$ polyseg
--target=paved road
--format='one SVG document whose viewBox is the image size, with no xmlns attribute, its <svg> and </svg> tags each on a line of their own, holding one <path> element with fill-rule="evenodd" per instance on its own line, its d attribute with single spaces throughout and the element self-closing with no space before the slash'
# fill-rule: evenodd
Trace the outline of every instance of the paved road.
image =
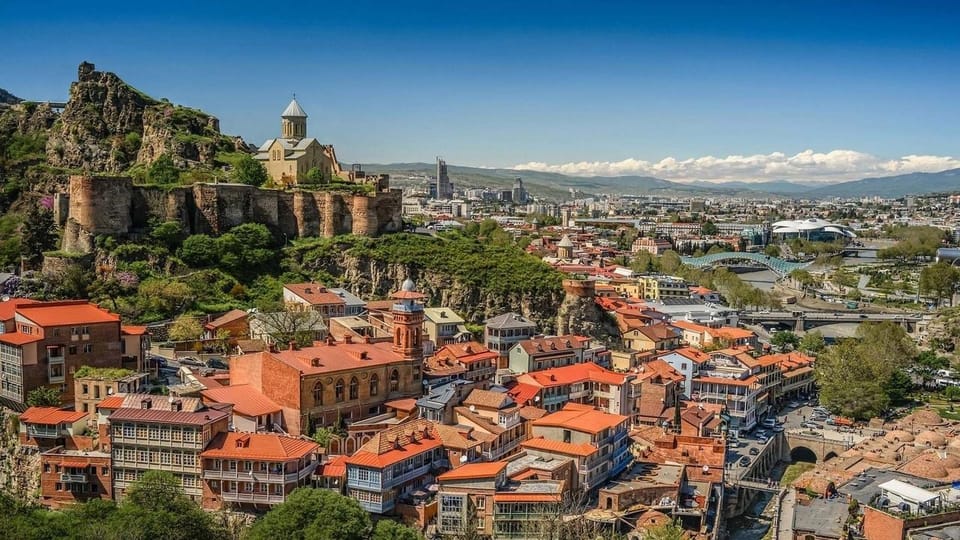
<svg viewBox="0 0 960 540">
<path fill-rule="evenodd" d="M 781 539 L 789 539 L 793 538 L 793 526 L 794 510 L 796 503 L 796 490 L 792 489 L 787 490 L 780 507 L 780 516 L 779 521 L 778 534 L 774 536 L 774 540 Z"/>
</svg>

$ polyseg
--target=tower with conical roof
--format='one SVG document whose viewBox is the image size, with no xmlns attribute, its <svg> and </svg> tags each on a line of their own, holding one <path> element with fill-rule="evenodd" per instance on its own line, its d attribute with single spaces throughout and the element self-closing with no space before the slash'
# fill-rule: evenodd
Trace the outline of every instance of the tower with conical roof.
<svg viewBox="0 0 960 540">
<path fill-rule="evenodd" d="M 306 137 L 306 125 L 307 115 L 300 105 L 294 97 L 282 114 L 281 129 L 282 134 L 281 137 L 285 139 L 301 139 Z"/>
</svg>

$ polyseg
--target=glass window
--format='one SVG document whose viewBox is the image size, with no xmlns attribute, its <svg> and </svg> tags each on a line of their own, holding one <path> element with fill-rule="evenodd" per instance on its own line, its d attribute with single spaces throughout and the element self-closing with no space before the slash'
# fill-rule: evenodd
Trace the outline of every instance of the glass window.
<svg viewBox="0 0 960 540">
<path fill-rule="evenodd" d="M 353 377 L 350 382 L 349 391 L 349 399 L 354 400 L 359 399 L 359 383 L 356 377 Z"/>
<path fill-rule="evenodd" d="M 338 379 L 335 385 L 335 398 L 337 402 L 342 402 L 344 399 L 344 382 L 342 379 Z"/>
<path fill-rule="evenodd" d="M 313 390 L 313 398 L 316 405 L 323 405 L 323 388 L 322 383 L 318 381 L 315 384 Z"/>
<path fill-rule="evenodd" d="M 379 378 L 377 374 L 372 374 L 369 382 L 370 388 L 369 392 L 370 396 L 377 396 L 379 389 Z"/>
</svg>

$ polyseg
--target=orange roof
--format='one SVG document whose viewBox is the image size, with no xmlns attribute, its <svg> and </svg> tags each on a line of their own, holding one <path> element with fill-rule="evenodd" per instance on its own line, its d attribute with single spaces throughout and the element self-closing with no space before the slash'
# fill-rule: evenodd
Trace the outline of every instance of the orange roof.
<svg viewBox="0 0 960 540">
<path fill-rule="evenodd" d="M 448 481 L 469 480 L 474 479 L 493 478 L 500 474 L 507 466 L 507 462 L 503 461 L 495 461 L 492 462 L 468 463 L 439 475 L 436 479 L 441 482 Z"/>
<path fill-rule="evenodd" d="M 335 456 L 321 466 L 319 474 L 322 476 L 333 477 L 342 477 L 346 475 L 346 462 L 347 456 Z"/>
<path fill-rule="evenodd" d="M 546 439 L 542 437 L 535 437 L 522 442 L 521 447 L 539 450 L 583 457 L 589 456 L 599 451 L 594 445 L 587 443 L 575 444 Z"/>
<path fill-rule="evenodd" d="M 710 330 L 709 327 L 690 321 L 682 320 L 676 320 L 669 323 L 674 327 L 689 331 L 704 333 Z"/>
<path fill-rule="evenodd" d="M 417 419 L 406 423 L 385 429 L 377 433 L 354 454 L 347 459 L 347 464 L 368 467 L 383 468 L 417 455 L 444 446 L 435 424 L 425 419 Z"/>
<path fill-rule="evenodd" d="M 627 375 L 608 370 L 592 362 L 580 363 L 523 374 L 517 378 L 517 382 L 542 387 L 549 387 L 560 386 L 589 381 L 608 384 L 621 385 L 626 382 Z"/>
<path fill-rule="evenodd" d="M 280 460 L 300 459 L 316 451 L 320 446 L 313 441 L 273 434 L 226 432 L 218 435 L 211 441 L 206 450 L 201 453 L 201 457 L 244 459 Z"/>
<path fill-rule="evenodd" d="M 404 398 L 402 399 L 398 399 L 385 402 L 384 405 L 391 408 L 402 411 L 409 412 L 413 411 L 417 408 L 416 399 L 412 398 Z"/>
<path fill-rule="evenodd" d="M 676 353 L 681 355 L 695 363 L 700 364 L 710 360 L 710 355 L 698 349 L 691 347 L 682 347 L 665 353 L 665 354 Z"/>
<path fill-rule="evenodd" d="M 714 337 L 718 337 L 722 339 L 734 340 L 741 339 L 748 339 L 755 336 L 754 332 L 746 329 L 731 327 L 721 327 L 719 328 L 712 328 L 708 330 Z"/>
<path fill-rule="evenodd" d="M 530 384 L 519 382 L 509 388 L 507 393 L 515 402 L 521 405 L 529 403 L 540 391 L 541 387 Z"/>
<path fill-rule="evenodd" d="M 277 352 L 262 351 L 233 357 L 230 362 L 253 362 L 259 365 L 271 357 L 307 375 L 343 371 L 348 371 L 370 366 L 404 362 L 403 357 L 392 350 L 392 342 L 381 342 L 367 343 L 354 341 L 353 343 L 336 342 L 331 344 L 322 343 L 296 350 L 284 350 Z M 317 360 L 316 366 L 313 359 Z"/>
<path fill-rule="evenodd" d="M 296 284 L 285 284 L 283 287 L 302 299 L 310 305 L 345 305 L 345 300 L 335 293 L 329 291 L 325 286 L 315 283 L 298 283 Z"/>
<path fill-rule="evenodd" d="M 353 465 L 377 468 L 387 467 L 415 456 L 424 452 L 430 451 L 436 448 L 442 447 L 442 442 L 438 436 L 432 439 L 422 439 L 415 442 L 406 444 L 400 448 L 378 454 L 363 450 L 358 451 L 347 459 L 348 464 Z"/>
<path fill-rule="evenodd" d="M 242 385 L 212 387 L 208 386 L 206 390 L 201 391 L 201 395 L 207 402 L 228 403 L 233 404 L 233 411 L 244 416 L 260 416 L 281 412 L 281 407 L 254 388 L 249 385 Z"/>
<path fill-rule="evenodd" d="M 119 322 L 119 316 L 86 301 L 63 301 L 59 302 L 48 302 L 22 305 L 16 309 L 18 313 L 39 326 L 50 327 L 83 324 L 91 324 Z"/>
<path fill-rule="evenodd" d="M 96 406 L 99 409 L 117 409 L 123 406 L 125 395 L 121 394 L 110 396 L 100 401 Z"/>
<path fill-rule="evenodd" d="M 62 423 L 74 423 L 86 417 L 88 415 L 81 411 L 67 410 L 54 407 L 30 407 L 20 415 L 20 421 L 24 423 L 46 425 L 58 425 Z"/>
<path fill-rule="evenodd" d="M 143 335 L 147 333 L 147 326 L 123 325 L 121 327 L 121 333 L 125 335 Z"/>
<path fill-rule="evenodd" d="M 244 310 L 234 309 L 209 322 L 204 325 L 204 328 L 210 330 L 214 330 L 233 322 L 246 318 L 249 314 Z"/>
<path fill-rule="evenodd" d="M 570 335 L 565 336 L 536 338 L 522 341 L 518 343 L 526 353 L 531 356 L 570 353 L 578 349 L 584 348 L 584 342 L 589 340 L 589 338 L 582 338 L 578 339 L 578 336 Z"/>
<path fill-rule="evenodd" d="M 39 303 L 35 300 L 26 298 L 12 298 L 6 301 L 0 301 L 0 321 L 12 320 L 15 316 L 16 307 L 17 308 L 24 305 Z"/>
<path fill-rule="evenodd" d="M 751 386 L 756 382 L 757 378 L 756 376 L 752 376 L 743 380 L 730 378 L 716 377 L 698 377 L 693 379 L 694 382 L 713 383 L 713 384 L 737 386 Z"/>
<path fill-rule="evenodd" d="M 499 355 L 478 342 L 473 341 L 462 343 L 452 343 L 444 346 L 437 350 L 433 357 L 445 358 L 452 359 L 464 364 L 469 364 L 485 360 L 491 360 L 496 359 Z"/>
<path fill-rule="evenodd" d="M 42 338 L 38 335 L 31 335 L 15 332 L 8 332 L 6 333 L 0 334 L 0 342 L 6 343 L 12 345 L 18 346 L 42 340 Z"/>
<path fill-rule="evenodd" d="M 534 421 L 532 426 L 540 426 L 561 427 L 586 433 L 597 434 L 606 429 L 612 429 L 626 422 L 628 417 L 604 412 L 602 411 L 571 406 L 567 404 L 561 410 Z"/>
<path fill-rule="evenodd" d="M 655 359 L 642 365 L 638 374 L 638 379 L 643 381 L 650 380 L 653 382 L 658 382 L 657 379 L 665 383 L 673 381 L 679 382 L 685 379 L 684 375 L 679 372 L 669 364 L 661 359 Z"/>
</svg>

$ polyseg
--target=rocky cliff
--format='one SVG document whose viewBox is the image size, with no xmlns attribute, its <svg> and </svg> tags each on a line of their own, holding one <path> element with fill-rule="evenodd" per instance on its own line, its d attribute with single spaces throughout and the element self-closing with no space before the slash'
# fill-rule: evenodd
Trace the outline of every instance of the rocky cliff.
<svg viewBox="0 0 960 540">
<path fill-rule="evenodd" d="M 22 100 L 4 89 L 0 88 L 0 104 L 7 104 L 9 105 L 18 103 Z"/>
<path fill-rule="evenodd" d="M 236 139 L 222 135 L 216 118 L 200 111 L 153 99 L 126 83 L 113 73 L 96 71 L 94 64 L 83 62 L 78 68 L 78 80 L 71 85 L 69 100 L 59 120 L 53 127 L 47 140 L 46 151 L 49 164 L 56 167 L 97 172 L 120 172 L 139 164 L 149 164 L 162 154 L 170 154 L 178 166 L 214 165 L 217 151 L 235 151 L 246 147 Z"/>
</svg>

